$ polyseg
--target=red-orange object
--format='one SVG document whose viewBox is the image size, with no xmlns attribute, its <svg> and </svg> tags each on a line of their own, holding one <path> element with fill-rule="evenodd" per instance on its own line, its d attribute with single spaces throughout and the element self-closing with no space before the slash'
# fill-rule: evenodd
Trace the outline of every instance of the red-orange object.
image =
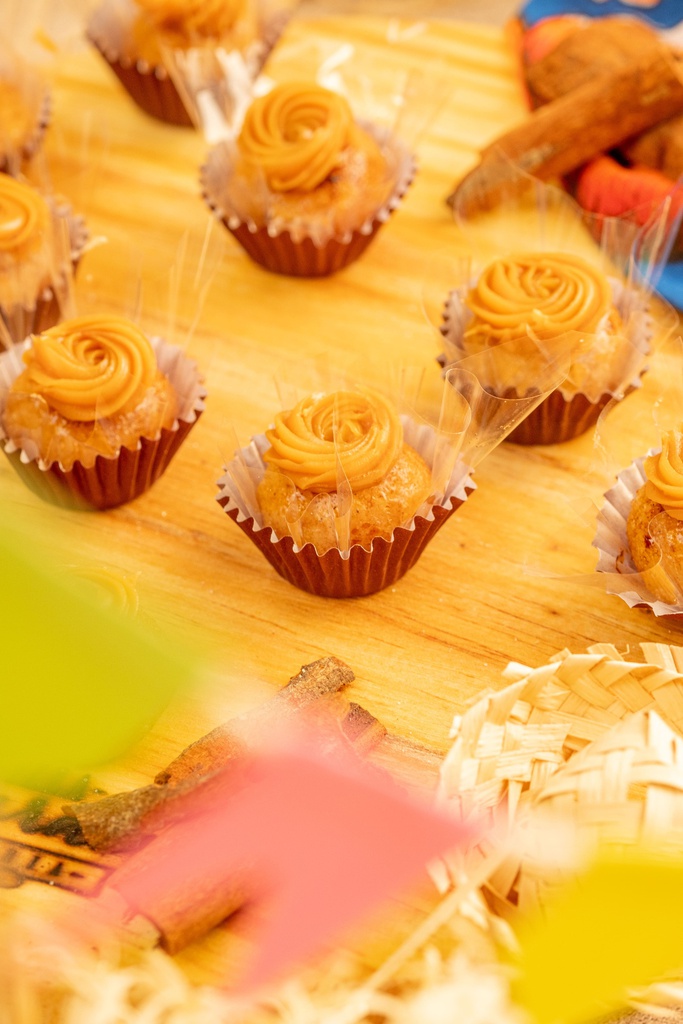
<svg viewBox="0 0 683 1024">
<path fill-rule="evenodd" d="M 214 906 L 219 920 L 222 906 L 234 905 L 235 892 L 255 908 L 251 934 L 256 947 L 240 986 L 242 992 L 272 981 L 286 970 L 333 942 L 343 930 L 356 923 L 389 898 L 418 880 L 428 860 L 466 841 L 476 839 L 474 827 L 442 816 L 408 798 L 392 782 L 340 753 L 333 762 L 310 752 L 311 744 L 298 737 L 297 748 L 307 753 L 289 752 L 262 755 L 225 769 L 185 815 L 131 857 L 112 876 L 109 886 L 122 897 L 130 911 L 143 915 L 163 934 L 167 923 L 203 915 Z"/>
<path fill-rule="evenodd" d="M 522 57 L 525 64 L 532 64 L 547 56 L 558 45 L 585 22 L 584 18 L 574 15 L 564 15 L 547 18 L 528 29 L 524 32 L 522 44 Z"/>
<path fill-rule="evenodd" d="M 670 194 L 672 203 L 671 212 L 673 218 L 683 210 L 683 192 L 676 188 L 676 183 L 660 172 L 638 165 L 626 167 L 613 158 L 605 155 L 592 160 L 579 171 L 574 182 L 574 194 L 580 205 L 586 210 L 608 216 L 623 215 L 631 210 L 639 223 L 644 224 Z"/>
</svg>

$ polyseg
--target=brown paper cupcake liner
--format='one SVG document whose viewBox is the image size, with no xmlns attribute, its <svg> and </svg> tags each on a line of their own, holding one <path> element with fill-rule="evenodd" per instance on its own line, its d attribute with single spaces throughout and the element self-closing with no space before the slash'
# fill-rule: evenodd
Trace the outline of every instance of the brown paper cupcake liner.
<svg viewBox="0 0 683 1024">
<path fill-rule="evenodd" d="M 169 124 L 182 127 L 193 127 L 193 121 L 171 76 L 163 64 L 151 65 L 146 61 L 137 59 L 122 52 L 122 26 L 111 21 L 106 3 L 93 14 L 87 30 L 88 39 L 107 63 L 131 98 L 143 111 L 156 119 Z M 282 31 L 283 23 L 280 19 L 273 19 L 272 25 L 266 29 L 258 48 L 258 55 L 254 62 L 254 76 L 260 70 Z"/>
<path fill-rule="evenodd" d="M 271 225 L 261 226 L 246 222 L 230 207 L 228 197 L 219 195 L 221 184 L 212 161 L 220 149 L 219 145 L 209 156 L 201 171 L 201 185 L 203 198 L 214 214 L 239 243 L 252 260 L 269 271 L 287 276 L 308 277 L 312 278 L 328 276 L 348 266 L 360 257 L 370 244 L 382 226 L 400 205 L 415 176 L 417 165 L 414 157 L 404 151 L 395 186 L 392 193 L 371 219 L 342 239 L 333 235 L 320 243 L 308 235 L 296 239 L 287 229 L 275 234 Z"/>
<path fill-rule="evenodd" d="M 552 393 L 515 428 L 505 440 L 522 445 L 551 445 L 571 440 L 581 435 L 595 425 L 602 411 L 614 396 L 608 393 L 603 394 L 597 401 L 591 402 L 584 394 L 578 393 L 567 400 L 559 390 Z M 623 397 L 633 391 L 636 385 L 632 384 L 625 393 Z"/>
<path fill-rule="evenodd" d="M 549 445 L 566 442 L 580 436 L 596 424 L 604 408 L 615 398 L 622 400 L 640 386 L 647 367 L 643 366 L 638 375 L 627 384 L 619 395 L 607 391 L 593 399 L 581 391 L 570 394 L 565 393 L 562 387 L 553 392 L 516 427 L 509 434 L 506 441 L 522 445 Z M 643 358 L 647 358 L 654 329 L 651 317 L 645 310 L 641 310 L 642 318 L 642 336 L 639 340 L 643 347 Z M 445 339 L 454 328 L 450 311 L 451 296 L 444 303 L 440 332 Z M 615 306 L 623 302 L 625 289 L 615 282 Z M 441 354 L 437 360 L 444 369 L 449 365 L 445 355 Z"/>
<path fill-rule="evenodd" d="M 15 344 L 22 342 L 32 333 L 39 333 L 57 324 L 62 318 L 62 310 L 60 300 L 52 285 L 46 285 L 36 297 L 34 303 L 28 305 L 18 304 L 8 308 L 2 305 L 2 296 L 0 296 L 0 316 L 9 335 Z M 55 202 L 54 207 L 56 215 L 66 219 L 68 227 L 71 268 L 63 273 L 75 275 L 85 248 L 89 238 L 89 232 L 83 216 L 73 214 L 69 205 L 63 202 Z M 0 351 L 4 347 L 0 337 Z"/>
<path fill-rule="evenodd" d="M 131 98 L 141 110 L 160 121 L 180 127 L 192 127 L 192 121 L 172 80 L 163 66 L 150 67 L 142 61 L 127 61 L 123 58 L 111 58 L 97 40 L 90 34 L 90 40 L 98 50 Z"/>
<path fill-rule="evenodd" d="M 0 404 L 0 442 L 13 467 L 32 491 L 44 499 L 61 506 L 104 510 L 129 502 L 145 492 L 165 471 L 177 451 L 203 411 L 206 392 L 196 364 L 185 356 L 182 350 L 155 337 L 151 342 L 156 352 L 159 369 L 168 377 L 179 399 L 181 407 L 172 428 L 162 428 L 158 437 L 153 439 L 142 437 L 136 450 L 122 447 L 117 457 L 109 458 L 99 455 L 90 468 L 77 461 L 70 470 L 64 470 L 58 462 L 48 464 L 14 444 L 4 433 L 1 424 L 3 408 Z M 15 353 L 5 353 L 5 360 Z"/>
<path fill-rule="evenodd" d="M 628 589 L 628 575 L 632 575 L 639 583 L 644 580 L 632 560 L 626 530 L 626 525 L 633 500 L 637 492 L 646 482 L 644 466 L 647 455 L 654 454 L 654 449 L 645 456 L 636 460 L 618 475 L 616 484 L 604 494 L 605 502 L 598 517 L 595 539 L 592 543 L 599 555 L 596 571 L 606 574 L 606 593 L 617 595 L 632 608 L 650 609 L 656 617 L 683 615 L 683 605 L 669 604 L 646 593 L 643 587 Z"/>
<path fill-rule="evenodd" d="M 322 597 L 343 598 L 367 596 L 394 584 L 413 567 L 428 544 L 448 518 L 461 506 L 476 486 L 461 466 L 453 475 L 442 504 L 434 506 L 427 517 L 415 516 L 409 527 L 395 528 L 391 541 L 380 538 L 373 541 L 369 549 L 356 545 L 352 546 L 346 556 L 338 549 L 330 549 L 320 556 L 313 544 L 307 544 L 298 550 L 291 537 L 278 538 L 271 528 L 260 526 L 238 501 L 232 487 L 229 469 L 218 482 L 219 492 L 217 500 L 226 513 L 243 531 L 284 579 L 298 588 Z M 269 445 L 264 435 L 253 438 L 251 446 L 240 453 L 255 474 L 264 468 L 262 456 Z"/>
</svg>

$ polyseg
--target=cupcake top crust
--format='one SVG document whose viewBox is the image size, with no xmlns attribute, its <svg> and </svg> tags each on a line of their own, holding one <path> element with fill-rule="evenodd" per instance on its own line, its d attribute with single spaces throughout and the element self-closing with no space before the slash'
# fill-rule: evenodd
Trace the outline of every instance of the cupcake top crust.
<svg viewBox="0 0 683 1024">
<path fill-rule="evenodd" d="M 477 351 L 488 346 L 523 338 L 531 334 L 541 340 L 548 340 L 570 331 L 594 334 L 612 310 L 612 292 L 607 278 L 596 268 L 580 257 L 567 253 L 534 253 L 509 255 L 495 260 L 484 269 L 475 286 L 466 294 L 465 303 L 473 317 L 464 334 L 464 343 L 467 348 Z"/>
<path fill-rule="evenodd" d="M 352 112 L 344 97 L 314 83 L 292 82 L 276 86 L 271 92 L 256 99 L 248 110 L 237 141 L 241 154 L 247 164 L 262 171 L 269 187 L 276 192 L 288 192 L 294 190 L 310 191 L 324 182 L 341 164 L 345 150 L 359 143 L 360 131 L 355 124 Z"/>
</svg>

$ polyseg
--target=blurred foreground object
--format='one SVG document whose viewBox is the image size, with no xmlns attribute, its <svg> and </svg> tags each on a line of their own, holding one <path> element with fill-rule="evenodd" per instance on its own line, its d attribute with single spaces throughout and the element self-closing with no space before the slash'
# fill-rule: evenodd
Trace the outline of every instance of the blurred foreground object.
<svg viewBox="0 0 683 1024">
<path fill-rule="evenodd" d="M 163 642 L 142 630 L 131 618 L 101 606 L 86 587 L 50 565 L 49 548 L 41 553 L 40 537 L 25 535 L 12 521 L 9 509 L 5 508 L 0 543 L 0 616 L 3 644 L 3 712 L 0 718 L 0 780 L 46 789 L 71 772 L 82 773 L 125 752 L 152 724 L 181 684 L 191 682 L 196 668 L 190 655 L 175 643 Z"/>
</svg>

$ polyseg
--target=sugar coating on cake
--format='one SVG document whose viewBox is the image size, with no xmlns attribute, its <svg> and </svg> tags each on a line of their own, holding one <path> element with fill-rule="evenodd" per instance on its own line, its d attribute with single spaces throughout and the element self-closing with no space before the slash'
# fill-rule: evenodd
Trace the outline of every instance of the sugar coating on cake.
<svg viewBox="0 0 683 1024">
<path fill-rule="evenodd" d="M 391 403 L 376 391 L 338 391 L 305 397 L 293 409 L 279 414 L 273 427 L 266 434 L 271 446 L 265 454 L 266 472 L 256 491 L 264 525 L 273 529 L 278 538 L 291 535 L 299 547 L 312 542 L 320 554 L 332 547 L 360 544 L 366 548 L 379 536 L 389 540 L 395 528 L 407 524 L 432 493 L 432 472 L 420 455 L 404 442 L 401 421 Z"/>
</svg>

